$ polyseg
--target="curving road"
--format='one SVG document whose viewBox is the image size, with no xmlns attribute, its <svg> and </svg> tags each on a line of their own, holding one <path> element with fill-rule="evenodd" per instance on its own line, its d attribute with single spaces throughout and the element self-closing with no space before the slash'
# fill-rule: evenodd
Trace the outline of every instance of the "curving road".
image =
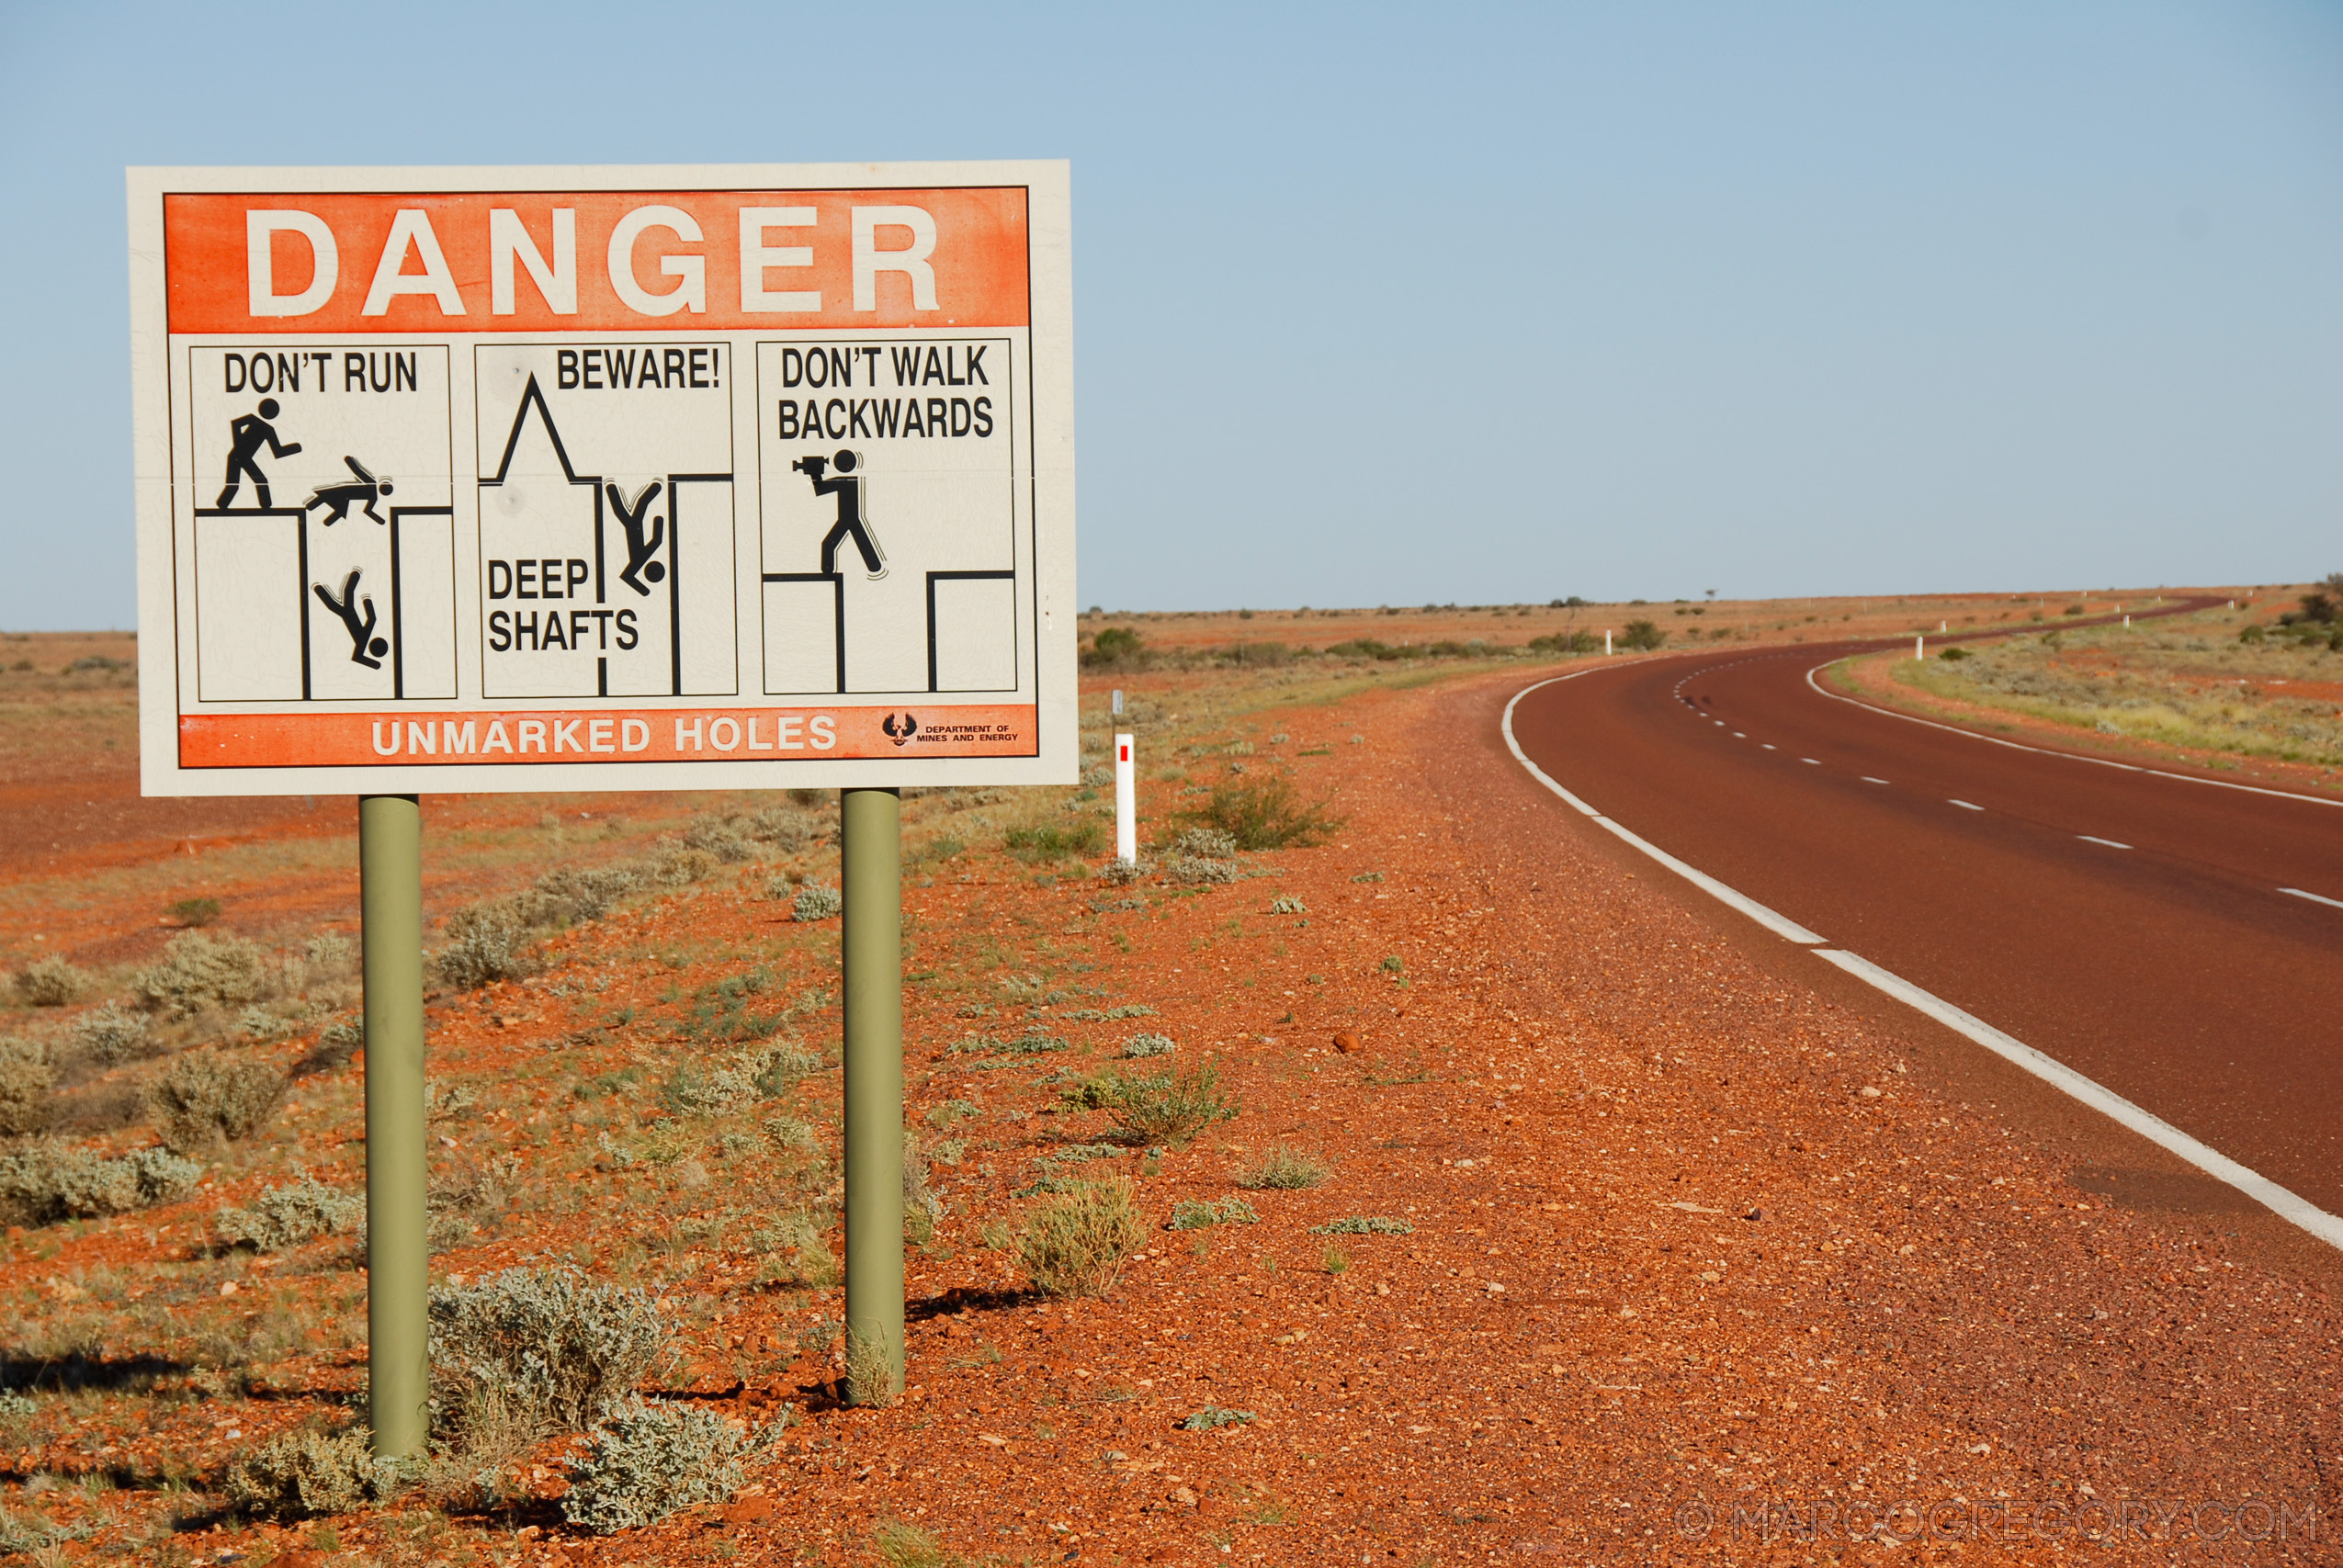
<svg viewBox="0 0 2343 1568">
<path fill-rule="evenodd" d="M 1534 689 L 1518 700 L 1511 723 L 1520 751 L 1588 808 L 1838 948 L 1850 951 L 2060 1062 L 2334 1216 L 2343 1207 L 2343 805 L 2126 769 L 1899 717 L 1827 693 L 1809 673 L 1870 644 L 1670 658 L 1602 668 Z"/>
</svg>

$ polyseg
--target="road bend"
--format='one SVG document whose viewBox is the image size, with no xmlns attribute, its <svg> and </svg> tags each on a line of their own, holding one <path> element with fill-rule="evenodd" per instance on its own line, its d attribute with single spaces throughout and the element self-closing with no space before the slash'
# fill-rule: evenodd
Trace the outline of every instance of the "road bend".
<svg viewBox="0 0 2343 1568">
<path fill-rule="evenodd" d="M 1530 760 L 1593 808 L 1670 854 L 2073 1068 L 2331 1213 L 2343 1213 L 2343 805 L 2133 770 L 1909 720 L 1826 692 L 1817 671 L 1865 644 L 1670 658 L 1606 668 L 1531 692 L 1513 713 L 1514 737 Z"/>
</svg>

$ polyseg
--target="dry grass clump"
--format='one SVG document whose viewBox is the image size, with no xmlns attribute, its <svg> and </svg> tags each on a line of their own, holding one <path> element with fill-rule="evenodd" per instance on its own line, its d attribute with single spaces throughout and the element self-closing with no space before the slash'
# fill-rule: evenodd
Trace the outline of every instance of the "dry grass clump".
<svg viewBox="0 0 2343 1568">
<path fill-rule="evenodd" d="M 0 1157 L 0 1220 L 40 1226 L 70 1218 L 119 1214 L 181 1198 L 192 1191 L 203 1170 L 199 1164 L 157 1147 L 113 1157 L 52 1144 L 34 1144 Z"/>
<path fill-rule="evenodd" d="M 1221 1091 L 1217 1066 L 1204 1064 L 1184 1071 L 1116 1079 L 1107 1092 L 1106 1104 L 1115 1118 L 1114 1137 L 1126 1144 L 1184 1145 L 1209 1125 L 1239 1115 L 1239 1103 Z"/>
<path fill-rule="evenodd" d="M 1137 1207 L 1135 1190 L 1129 1179 L 1117 1176 L 1081 1184 L 1031 1211 L 1018 1247 L 1017 1260 L 1036 1290 L 1048 1296 L 1103 1295 L 1113 1288 L 1124 1262 L 1143 1245 L 1148 1228 Z"/>
<path fill-rule="evenodd" d="M 38 1132 L 49 1126 L 54 1111 L 55 1070 L 44 1043 L 21 1038 L 0 1039 L 0 1135 L 19 1135 Z"/>
<path fill-rule="evenodd" d="M 63 1007 L 77 999 L 87 988 L 90 977 L 61 956 L 52 955 L 33 964 L 14 976 L 14 987 L 20 1000 L 32 1007 Z"/>
<path fill-rule="evenodd" d="M 166 1146 L 184 1156 L 213 1150 L 221 1143 L 243 1140 L 264 1124 L 285 1091 L 287 1077 L 279 1068 L 262 1062 L 233 1062 L 214 1051 L 180 1055 L 145 1091 L 150 1117 Z"/>
<path fill-rule="evenodd" d="M 1228 782 L 1215 786 L 1206 798 L 1183 815 L 1195 825 L 1228 834 L 1232 850 L 1249 852 L 1309 846 L 1321 842 L 1342 826 L 1344 820 L 1327 812 L 1330 798 L 1305 803 L 1288 777 L 1278 773 L 1251 783 Z"/>
<path fill-rule="evenodd" d="M 138 972 L 131 980 L 132 995 L 141 1007 L 173 1020 L 188 1019 L 212 1008 L 240 1008 L 265 998 L 272 988 L 268 964 L 260 946 L 236 937 L 217 938 L 190 930 L 171 940 L 161 961 Z"/>
<path fill-rule="evenodd" d="M 282 1251 L 322 1236 L 362 1231 L 368 1215 L 365 1198 L 326 1186 L 301 1170 L 293 1183 L 266 1190 L 249 1208 L 226 1208 L 215 1217 L 215 1231 L 228 1246 L 248 1246 L 261 1252 Z"/>
<path fill-rule="evenodd" d="M 972 1568 L 969 1560 L 945 1547 L 929 1532 L 910 1522 L 897 1519 L 882 1519 L 872 1529 L 872 1549 L 885 1568 Z"/>
<path fill-rule="evenodd" d="M 435 1288 L 430 1296 L 431 1357 L 441 1424 L 458 1442 L 517 1428 L 531 1439 L 560 1432 L 583 1432 L 613 1410 L 668 1349 L 670 1329 L 650 1298 L 639 1290 L 592 1284 L 577 1269 L 513 1269 L 468 1286 Z"/>
<path fill-rule="evenodd" d="M 741 1461 L 756 1445 L 722 1418 L 694 1406 L 656 1406 L 632 1395 L 616 1404 L 589 1435 L 585 1454 L 569 1462 L 570 1492 L 561 1499 L 564 1520 L 575 1527 L 602 1536 L 653 1524 L 690 1506 L 730 1500 L 746 1482 Z"/>
<path fill-rule="evenodd" d="M 1331 1174 L 1331 1168 L 1326 1162 L 1304 1151 L 1279 1143 L 1259 1162 L 1238 1177 L 1238 1185 L 1250 1190 L 1301 1190 L 1313 1188 L 1324 1182 Z"/>
<path fill-rule="evenodd" d="M 374 1459 L 368 1434 L 363 1427 L 349 1427 L 334 1433 L 302 1427 L 273 1438 L 231 1462 L 222 1489 L 231 1508 L 244 1515 L 284 1520 L 345 1513 L 382 1495 L 396 1474 L 397 1465 Z"/>
</svg>

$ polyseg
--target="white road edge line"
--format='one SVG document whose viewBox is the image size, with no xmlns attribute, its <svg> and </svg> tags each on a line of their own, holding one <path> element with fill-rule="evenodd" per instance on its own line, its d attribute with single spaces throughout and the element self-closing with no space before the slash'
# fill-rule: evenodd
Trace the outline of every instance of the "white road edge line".
<svg viewBox="0 0 2343 1568">
<path fill-rule="evenodd" d="M 1536 682 L 1516 693 L 1504 708 L 1500 726 L 1510 751 L 1531 775 L 1579 812 L 1717 898 L 1791 940 L 1806 943 L 1817 955 L 1960 1033 L 2224 1183 L 2230 1185 L 2309 1234 L 2343 1249 L 2343 1221 L 2180 1131 L 2092 1080 L 1903 978 L 1851 953 L 1821 945 L 1822 938 L 1660 850 L 1602 816 L 1529 760 L 1513 734 L 1512 716 L 1521 700 L 1534 691 L 1613 664 Z M 2281 892 L 2343 908 L 2343 901 L 2286 887 Z"/>
<path fill-rule="evenodd" d="M 2182 1132 L 2106 1088 L 1897 976 L 1853 953 L 1820 947 L 1816 955 L 1950 1028 L 2217 1179 L 2229 1185 L 2327 1244 L 2343 1249 L 2343 1218 L 2331 1214 Z"/>
<path fill-rule="evenodd" d="M 2077 839 L 2081 841 L 2086 841 L 2120 850 L 2131 850 L 2133 846 L 2118 841 L 2087 834 L 2078 834 Z"/>
<path fill-rule="evenodd" d="M 1866 709 L 1871 713 L 1918 724 L 1986 743 L 2052 757 L 2183 782 L 2229 789 L 2329 807 L 2343 807 L 2343 799 L 2310 795 L 2294 792 L 2190 775 L 2077 753 L 2023 744 L 1891 709 L 1825 689 L 1814 678 L 1819 671 L 1855 655 L 1849 655 L 1810 668 L 1805 678 L 1810 688 L 1825 697 Z"/>
<path fill-rule="evenodd" d="M 1500 728 L 1510 751 L 1533 777 L 1575 809 L 1637 850 L 1788 941 L 1816 946 L 1828 940 L 1674 857 L 1603 816 L 1547 774 L 1525 755 L 1512 730 L 1513 711 L 1523 697 L 1541 687 L 1594 671 L 1585 671 L 1532 685 L 1514 694 L 1503 711 Z"/>
</svg>

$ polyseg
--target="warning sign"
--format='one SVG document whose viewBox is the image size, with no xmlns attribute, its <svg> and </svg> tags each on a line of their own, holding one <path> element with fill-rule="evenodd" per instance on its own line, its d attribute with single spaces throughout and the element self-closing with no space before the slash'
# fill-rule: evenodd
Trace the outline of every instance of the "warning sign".
<svg viewBox="0 0 2343 1568">
<path fill-rule="evenodd" d="M 640 170 L 133 171 L 130 177 L 141 583 L 142 772 L 149 794 L 293 793 L 1068 782 L 1076 768 L 1068 191 L 1061 164 Z"/>
</svg>

